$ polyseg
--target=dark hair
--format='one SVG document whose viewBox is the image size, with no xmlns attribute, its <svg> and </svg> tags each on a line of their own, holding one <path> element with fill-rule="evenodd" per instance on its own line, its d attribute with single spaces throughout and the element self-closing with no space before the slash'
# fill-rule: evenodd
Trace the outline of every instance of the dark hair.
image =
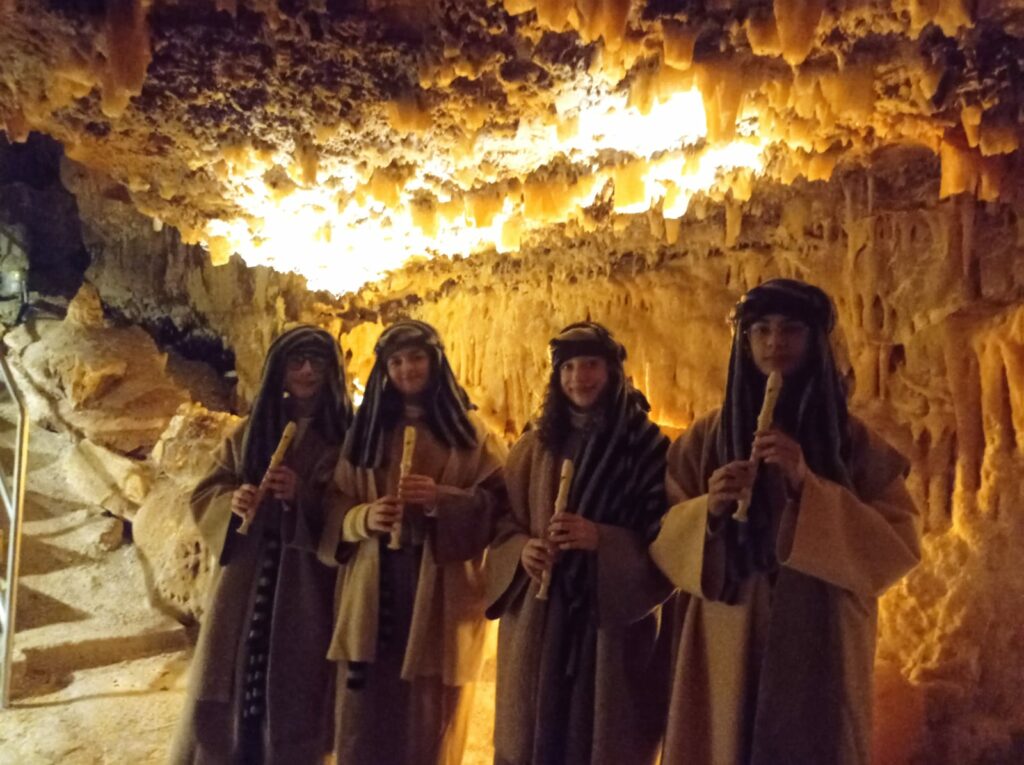
<svg viewBox="0 0 1024 765">
<path fill-rule="evenodd" d="M 405 409 L 405 403 L 401 394 L 395 387 L 387 370 L 387 359 L 396 352 L 413 347 L 423 350 L 429 361 L 429 371 L 427 384 L 422 393 L 425 412 L 424 419 L 432 432 L 440 437 L 441 430 L 437 421 L 435 408 L 429 404 L 437 398 L 440 387 L 440 378 L 438 372 L 438 362 L 436 350 L 424 344 L 411 343 L 396 348 L 384 358 L 384 370 L 383 387 L 381 393 L 381 424 L 384 429 L 392 428 L 402 417 Z"/>
<path fill-rule="evenodd" d="M 302 325 L 287 331 L 274 340 L 267 352 L 262 371 L 260 387 L 255 396 L 243 439 L 242 473 L 247 483 L 258 483 L 263 475 L 288 419 L 283 397 L 288 354 L 298 352 L 315 353 L 328 361 L 325 371 L 323 384 L 315 404 L 311 426 L 327 443 L 340 445 L 352 420 L 352 408 L 345 383 L 344 371 L 337 342 L 328 332 L 311 325 Z"/>
<path fill-rule="evenodd" d="M 571 417 L 572 405 L 562 389 L 560 375 L 561 365 L 553 368 L 550 375 L 540 415 L 537 421 L 537 427 L 540 441 L 549 451 L 556 452 L 561 449 L 571 430 Z M 604 410 L 612 397 L 622 384 L 622 371 L 620 365 L 609 363 L 606 358 L 608 373 L 608 380 L 597 403 L 598 410 Z"/>
</svg>

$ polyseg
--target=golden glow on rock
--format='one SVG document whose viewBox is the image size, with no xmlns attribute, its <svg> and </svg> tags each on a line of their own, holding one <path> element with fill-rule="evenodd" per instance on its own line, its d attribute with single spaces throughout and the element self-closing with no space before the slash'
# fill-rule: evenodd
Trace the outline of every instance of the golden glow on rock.
<svg viewBox="0 0 1024 765">
<path fill-rule="evenodd" d="M 1005 103 L 973 86 L 954 99 L 941 93 L 947 66 L 915 39 L 929 27 L 968 45 L 963 29 L 986 22 L 985 12 L 964 0 L 894 0 L 890 8 L 839 6 L 819 0 L 777 0 L 703 25 L 699 14 L 652 13 L 635 0 L 501 0 L 505 10 L 520 17 L 506 30 L 496 14 L 490 33 L 516 44 L 492 50 L 429 44 L 408 69 L 402 92 L 385 91 L 353 104 L 350 116 L 313 105 L 267 135 L 236 128 L 172 126 L 143 141 L 130 135 L 148 122 L 139 111 L 175 101 L 155 97 L 175 82 L 160 56 L 166 19 L 145 0 L 111 3 L 82 43 L 55 49 L 44 71 L 0 82 L 0 124 L 12 140 L 24 140 L 32 129 L 57 136 L 70 159 L 111 176 L 141 211 L 180 230 L 186 242 L 204 244 L 217 264 L 238 252 L 246 262 L 304 274 L 312 287 L 345 293 L 415 258 L 517 251 L 539 241 L 541 228 L 563 226 L 570 237 L 585 233 L 616 236 L 634 215 L 650 213 L 652 233 L 674 244 L 679 220 L 696 194 L 731 203 L 729 233 L 736 234 L 753 177 L 766 173 L 776 182 L 828 180 L 836 167 L 863 164 L 884 145 L 924 144 L 942 160 L 941 197 L 967 193 L 985 201 L 1008 198 L 1019 157 L 1020 131 Z M 279 11 L 274 0 L 248 0 L 242 5 L 264 16 L 264 26 L 288 39 L 305 40 L 311 31 Z M 901 37 L 910 47 L 845 49 L 836 41 L 861 37 L 869 22 L 876 33 Z M 188 96 L 214 114 L 226 107 L 218 90 Z M 15 12 L 21 33 L 32 35 L 27 13 Z M 236 0 L 218 0 L 217 7 L 235 13 Z M 549 32 L 565 33 L 553 51 Z"/>
<path fill-rule="evenodd" d="M 523 119 L 514 134 L 481 130 L 462 156 L 436 155 L 418 164 L 372 168 L 332 165 L 317 154 L 308 139 L 297 139 L 293 156 L 268 155 L 245 147 L 232 147 L 220 172 L 244 214 L 232 219 L 214 219 L 192 237 L 205 243 L 216 263 L 237 252 L 247 263 L 294 271 L 306 277 L 311 288 L 341 293 L 358 288 L 416 257 L 467 255 L 487 250 L 516 251 L 530 232 L 543 226 L 577 222 L 586 230 L 594 230 L 586 211 L 610 184 L 615 214 L 640 214 L 661 204 L 665 217 L 681 218 L 694 194 L 711 190 L 733 169 L 762 170 L 762 144 L 748 138 L 717 145 L 702 144 L 709 131 L 701 92 L 694 86 L 668 94 L 660 90 L 640 105 L 630 103 L 629 95 L 591 86 L 560 98 L 557 115 Z M 407 110 L 401 118 L 406 128 L 414 121 Z"/>
</svg>

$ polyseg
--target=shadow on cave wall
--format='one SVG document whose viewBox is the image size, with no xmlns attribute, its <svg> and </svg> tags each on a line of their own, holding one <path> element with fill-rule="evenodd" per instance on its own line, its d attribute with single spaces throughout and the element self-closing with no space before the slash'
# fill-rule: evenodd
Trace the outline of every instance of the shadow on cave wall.
<svg viewBox="0 0 1024 765">
<path fill-rule="evenodd" d="M 4 293 L 5 272 L 18 267 L 22 248 L 27 255 L 29 301 L 32 313 L 63 316 L 64 302 L 75 295 L 82 284 L 92 260 L 83 232 L 81 213 L 75 195 L 64 186 L 61 176 L 63 146 L 47 136 L 32 132 L 25 144 L 10 143 L 0 133 L 0 235 L 12 238 L 17 246 L 0 252 L 0 300 L 18 300 Z M 182 326 L 169 316 L 153 315 L 135 318 L 114 305 L 104 305 L 107 318 L 115 325 L 138 324 L 151 334 L 161 348 L 172 348 L 184 358 L 205 362 L 222 375 L 233 372 L 235 365 L 234 352 L 215 334 L 189 324 Z M 1 312 L 5 323 L 14 320 L 15 310 Z M 9 250 L 18 252 L 7 259 L 2 256 Z"/>
<path fill-rule="evenodd" d="M 0 134 L 0 224 L 20 237 L 29 258 L 28 289 L 42 295 L 72 297 L 81 285 L 91 259 L 83 243 L 77 204 L 73 195 L 61 184 L 59 172 L 63 150 L 59 143 L 48 137 L 33 132 L 24 144 L 11 144 Z"/>
</svg>

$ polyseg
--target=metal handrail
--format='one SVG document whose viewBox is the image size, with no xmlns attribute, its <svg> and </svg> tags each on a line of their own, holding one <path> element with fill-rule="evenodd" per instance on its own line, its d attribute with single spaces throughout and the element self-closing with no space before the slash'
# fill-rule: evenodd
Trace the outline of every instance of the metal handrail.
<svg viewBox="0 0 1024 765">
<path fill-rule="evenodd" d="M 18 409 L 16 440 L 12 481 L 12 496 L 8 496 L 5 484 L 0 495 L 5 510 L 10 520 L 5 588 L 0 599 L 0 686 L 0 709 L 7 709 L 10 699 L 11 671 L 17 601 L 17 586 L 21 547 L 21 528 L 24 510 L 24 495 L 27 466 L 29 422 L 24 402 L 15 383 L 4 354 L 0 351 L 0 380 L 9 392 Z M 0 485 L 4 477 L 0 474 Z"/>
<path fill-rule="evenodd" d="M 27 244 L 21 239 L 19 234 L 12 228 L 0 221 L 0 235 L 2 235 L 12 244 L 20 250 L 23 254 L 27 254 L 28 250 Z M 0 262 L 4 262 L 11 253 L 9 249 L 6 253 L 0 252 Z"/>
</svg>

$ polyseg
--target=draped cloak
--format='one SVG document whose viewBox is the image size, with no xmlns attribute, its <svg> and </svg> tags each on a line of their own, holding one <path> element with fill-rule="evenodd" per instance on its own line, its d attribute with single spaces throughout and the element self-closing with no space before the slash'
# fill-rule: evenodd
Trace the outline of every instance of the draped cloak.
<svg viewBox="0 0 1024 765">
<path fill-rule="evenodd" d="M 671 696 L 663 762 L 667 765 L 867 765 L 870 758 L 872 680 L 878 597 L 918 563 L 920 556 L 917 512 L 902 480 L 908 465 L 899 454 L 852 416 L 848 417 L 850 489 L 809 471 L 798 499 L 776 493 L 764 502 L 775 519 L 777 569 L 752 573 L 740 581 L 731 581 L 729 527 L 710 521 L 707 503 L 708 480 L 717 465 L 718 411 L 697 422 L 671 446 L 668 462 L 668 491 L 672 505 L 651 548 L 652 559 L 679 590 L 674 605 L 674 654 Z"/>
</svg>

